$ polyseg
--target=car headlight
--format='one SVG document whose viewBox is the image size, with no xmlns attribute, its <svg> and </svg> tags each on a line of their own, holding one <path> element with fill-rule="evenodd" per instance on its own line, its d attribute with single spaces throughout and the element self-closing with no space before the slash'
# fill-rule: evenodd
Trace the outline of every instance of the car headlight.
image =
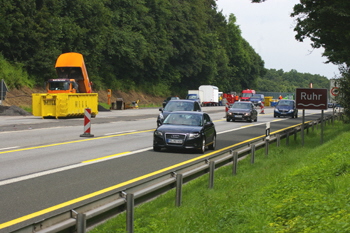
<svg viewBox="0 0 350 233">
<path fill-rule="evenodd" d="M 228 112 L 228 116 L 229 114 L 230 116 L 234 114 L 232 112 Z"/>
<path fill-rule="evenodd" d="M 163 136 L 163 132 L 156 130 L 154 133 L 155 136 Z"/>
<path fill-rule="evenodd" d="M 279 112 L 279 111 L 276 107 L 274 110 L 275 112 Z"/>
<path fill-rule="evenodd" d="M 200 137 L 200 134 L 198 133 L 189 133 L 189 139 L 192 139 Z"/>
<path fill-rule="evenodd" d="M 252 114 L 250 113 L 245 113 L 244 116 L 250 116 Z"/>
<path fill-rule="evenodd" d="M 291 109 L 287 112 L 290 113 L 294 112 L 294 109 Z"/>
<path fill-rule="evenodd" d="M 164 118 L 163 114 L 161 112 L 159 115 L 159 119 L 163 120 Z"/>
</svg>

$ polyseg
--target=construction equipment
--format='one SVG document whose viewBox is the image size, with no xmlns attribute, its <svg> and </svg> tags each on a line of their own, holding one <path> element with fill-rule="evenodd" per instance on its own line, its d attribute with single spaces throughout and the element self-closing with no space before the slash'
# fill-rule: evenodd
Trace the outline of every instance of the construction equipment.
<svg viewBox="0 0 350 233">
<path fill-rule="evenodd" d="M 34 116 L 40 116 L 44 118 L 53 117 L 57 118 L 78 117 L 84 117 L 84 112 L 86 108 L 91 108 L 91 116 L 94 117 L 98 114 L 98 93 L 92 93 L 92 90 L 85 64 L 82 54 L 71 52 L 62 54 L 58 58 L 55 66 L 58 77 L 57 79 L 50 79 L 46 84 L 47 93 L 38 93 L 32 94 L 32 112 Z"/>
</svg>

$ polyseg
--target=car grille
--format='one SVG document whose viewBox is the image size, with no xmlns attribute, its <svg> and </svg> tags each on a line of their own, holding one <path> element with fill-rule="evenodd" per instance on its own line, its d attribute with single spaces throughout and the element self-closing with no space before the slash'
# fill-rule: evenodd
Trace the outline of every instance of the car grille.
<svg viewBox="0 0 350 233">
<path fill-rule="evenodd" d="M 283 110 L 278 110 L 283 113 L 286 113 L 290 110 L 281 109 Z"/>
<path fill-rule="evenodd" d="M 184 142 L 186 137 L 186 134 L 179 134 L 167 133 L 169 134 L 165 134 L 165 136 L 167 144 L 177 144 L 179 143 L 169 143 L 168 140 L 168 139 L 181 140 Z"/>
</svg>

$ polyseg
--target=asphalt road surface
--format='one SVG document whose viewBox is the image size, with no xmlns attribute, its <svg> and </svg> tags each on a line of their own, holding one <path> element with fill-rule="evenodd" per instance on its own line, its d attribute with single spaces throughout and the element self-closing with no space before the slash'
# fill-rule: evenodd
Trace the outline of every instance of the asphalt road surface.
<svg viewBox="0 0 350 233">
<path fill-rule="evenodd" d="M 80 137 L 84 130 L 83 119 L 43 119 L 31 116 L 9 117 L 0 117 L 0 210 L 0 232 L 8 232 L 64 211 L 72 209 L 83 204 L 123 189 L 123 184 L 135 182 L 138 178 L 146 176 L 156 171 L 172 172 L 169 167 L 179 166 L 204 155 L 191 152 L 164 151 L 155 153 L 152 149 L 153 132 L 156 127 L 156 118 L 159 113 L 159 109 L 131 109 L 108 112 L 100 112 L 91 122 L 91 133 L 95 137 Z M 271 132 L 301 123 L 301 110 L 297 119 L 283 118 L 273 118 L 273 108 L 266 108 L 266 114 L 259 114 L 257 122 L 226 122 L 224 107 L 204 107 L 204 111 L 208 112 L 215 124 L 217 132 L 217 147 L 215 151 L 208 150 L 205 155 L 209 156 L 229 149 L 236 144 L 265 134 L 266 123 L 271 121 Z M 320 117 L 320 111 L 314 111 L 308 110 L 306 114 L 306 120 L 316 119 Z"/>
</svg>

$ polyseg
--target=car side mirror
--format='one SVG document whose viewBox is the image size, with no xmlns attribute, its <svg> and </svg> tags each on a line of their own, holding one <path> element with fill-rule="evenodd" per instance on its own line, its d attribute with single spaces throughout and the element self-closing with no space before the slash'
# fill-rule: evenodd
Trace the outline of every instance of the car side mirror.
<svg viewBox="0 0 350 233">
<path fill-rule="evenodd" d="M 163 108 L 159 108 L 159 111 L 163 111 Z"/>
</svg>

